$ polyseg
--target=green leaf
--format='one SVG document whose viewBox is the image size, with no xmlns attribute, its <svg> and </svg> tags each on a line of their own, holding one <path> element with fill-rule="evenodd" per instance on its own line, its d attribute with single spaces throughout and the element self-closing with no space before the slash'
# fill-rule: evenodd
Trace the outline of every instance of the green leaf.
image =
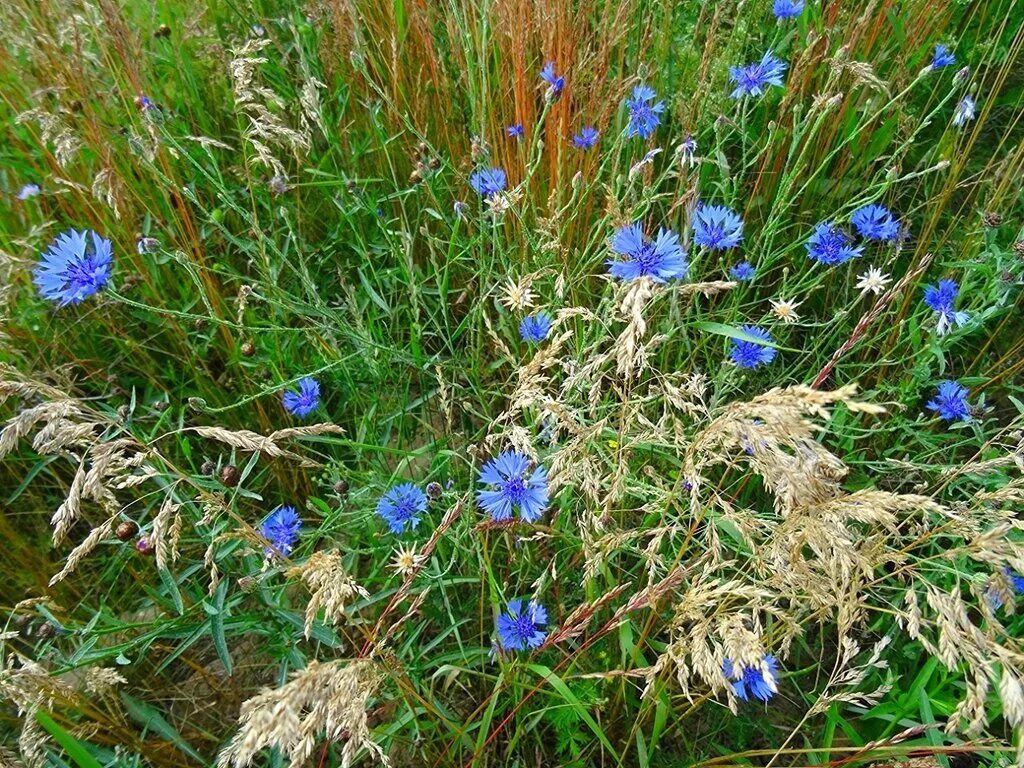
<svg viewBox="0 0 1024 768">
<path fill-rule="evenodd" d="M 37 709 L 36 719 L 43 728 L 50 733 L 71 759 L 79 768 L 102 768 L 101 763 L 87 751 L 83 744 L 66 731 L 45 712 Z"/>
<path fill-rule="evenodd" d="M 573 707 L 578 715 L 588 726 L 604 747 L 611 755 L 614 762 L 619 762 L 620 758 L 606 735 L 587 709 L 579 700 L 562 679 L 546 666 L 535 664 L 527 664 L 526 668 L 548 681 L 555 690 L 569 705 Z"/>
<path fill-rule="evenodd" d="M 201 763 L 205 762 L 202 756 L 193 749 L 181 735 L 163 716 L 159 710 L 122 692 L 120 696 L 128 715 L 146 729 L 150 730 L 176 747 L 183 752 Z"/>
</svg>

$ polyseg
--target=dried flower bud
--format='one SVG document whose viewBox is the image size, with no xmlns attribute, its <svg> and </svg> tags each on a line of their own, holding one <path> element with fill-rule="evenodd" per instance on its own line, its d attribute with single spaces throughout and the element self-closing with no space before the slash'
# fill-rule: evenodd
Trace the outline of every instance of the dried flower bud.
<svg viewBox="0 0 1024 768">
<path fill-rule="evenodd" d="M 248 593 L 253 591 L 257 588 L 259 583 L 257 578 L 251 575 L 247 575 L 238 579 L 238 585 L 241 590 Z"/>
<path fill-rule="evenodd" d="M 118 539 L 123 542 L 129 541 L 135 537 L 139 529 L 138 525 L 133 521 L 125 520 L 118 525 L 115 532 Z"/>
<path fill-rule="evenodd" d="M 216 465 L 213 461 L 208 459 L 203 462 L 200 468 L 200 472 L 205 476 L 212 476 L 216 469 Z"/>
<path fill-rule="evenodd" d="M 36 631 L 37 636 L 42 639 L 47 639 L 53 637 L 56 633 L 56 629 L 53 624 L 47 621 L 45 621 L 39 625 Z"/>
<path fill-rule="evenodd" d="M 426 487 L 426 495 L 432 500 L 436 500 L 441 497 L 443 491 L 439 482 L 430 482 Z"/>
<path fill-rule="evenodd" d="M 999 226 L 1002 222 L 1002 217 L 999 213 L 993 212 L 985 212 L 982 217 L 984 225 L 989 228 L 994 228 Z"/>
<path fill-rule="evenodd" d="M 1019 240 L 1014 244 L 1013 248 L 1015 252 L 1019 257 L 1024 258 L 1024 240 Z"/>
<path fill-rule="evenodd" d="M 205 330 L 208 324 L 204 318 L 196 318 L 193 323 L 193 328 L 197 331 L 201 331 Z"/>
<path fill-rule="evenodd" d="M 347 480 L 343 479 L 339 479 L 334 485 L 334 491 L 338 494 L 343 496 L 348 494 L 349 490 L 349 484 Z"/>
<path fill-rule="evenodd" d="M 246 357 L 251 357 L 255 354 L 256 350 L 255 345 L 249 341 L 245 341 L 241 346 L 240 350 L 242 355 Z"/>
<path fill-rule="evenodd" d="M 223 484 L 228 487 L 236 487 L 240 480 L 240 472 L 236 466 L 232 465 L 226 465 L 222 470 L 220 474 L 220 479 Z"/>
</svg>

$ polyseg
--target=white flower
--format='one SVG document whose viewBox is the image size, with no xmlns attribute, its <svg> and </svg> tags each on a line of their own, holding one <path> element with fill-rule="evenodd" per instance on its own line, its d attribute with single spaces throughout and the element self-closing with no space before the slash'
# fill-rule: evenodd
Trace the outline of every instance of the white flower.
<svg viewBox="0 0 1024 768">
<path fill-rule="evenodd" d="M 534 300 L 534 295 L 531 289 L 532 277 L 528 276 L 519 281 L 509 278 L 507 282 L 503 287 L 503 294 L 500 300 L 509 310 L 522 310 L 533 306 Z"/>
<path fill-rule="evenodd" d="M 407 577 L 418 569 L 423 560 L 423 556 L 416 552 L 415 545 L 410 545 L 407 547 L 399 546 L 395 551 L 391 564 L 391 568 L 404 577 Z"/>
<path fill-rule="evenodd" d="M 800 319 L 796 309 L 803 303 L 798 301 L 781 299 L 775 300 L 775 299 L 770 300 L 773 314 L 787 324 L 795 323 Z"/>
<path fill-rule="evenodd" d="M 855 287 L 859 289 L 862 296 L 868 292 L 878 295 L 885 289 L 891 280 L 890 276 L 885 274 L 878 268 L 870 266 L 866 272 L 860 275 Z"/>
</svg>

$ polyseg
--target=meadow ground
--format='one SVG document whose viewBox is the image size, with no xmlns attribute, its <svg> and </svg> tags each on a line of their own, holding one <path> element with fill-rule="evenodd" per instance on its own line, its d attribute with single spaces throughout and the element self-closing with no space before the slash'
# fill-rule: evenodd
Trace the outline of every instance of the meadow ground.
<svg viewBox="0 0 1024 768">
<path fill-rule="evenodd" d="M 1024 590 L 1024 192 L 1024 6 L 1014 0 L 681 0 L 5 0 L 0 9 L 0 546 L 2 628 L 0 767 L 593 766 L 1011 765 L 1024 755 L 1024 624 L 1014 609 Z"/>
</svg>

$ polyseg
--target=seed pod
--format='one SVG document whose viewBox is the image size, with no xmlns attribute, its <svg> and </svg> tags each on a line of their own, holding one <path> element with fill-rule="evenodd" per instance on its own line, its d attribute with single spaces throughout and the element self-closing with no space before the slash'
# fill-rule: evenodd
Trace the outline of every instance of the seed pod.
<svg viewBox="0 0 1024 768">
<path fill-rule="evenodd" d="M 241 346 L 241 354 L 246 357 L 251 357 L 255 354 L 256 350 L 255 346 L 252 342 L 246 341 Z"/>
<path fill-rule="evenodd" d="M 118 525 L 115 532 L 118 539 L 123 542 L 131 540 L 138 533 L 139 527 L 134 521 L 129 520 L 125 520 Z"/>
<path fill-rule="evenodd" d="M 223 484 L 228 487 L 235 487 L 239 483 L 240 477 L 240 472 L 236 466 L 232 465 L 226 465 L 222 470 L 220 474 L 220 479 Z"/>
<path fill-rule="evenodd" d="M 439 482 L 430 482 L 426 487 L 426 495 L 432 500 L 436 500 L 441 497 L 443 491 Z"/>
<path fill-rule="evenodd" d="M 216 464 L 211 460 L 205 460 L 202 464 L 200 468 L 201 473 L 205 476 L 212 476 L 216 469 Z"/>
<path fill-rule="evenodd" d="M 339 479 L 334 485 L 334 491 L 340 495 L 344 496 L 348 494 L 349 490 L 349 484 L 347 480 L 343 479 Z"/>
</svg>

